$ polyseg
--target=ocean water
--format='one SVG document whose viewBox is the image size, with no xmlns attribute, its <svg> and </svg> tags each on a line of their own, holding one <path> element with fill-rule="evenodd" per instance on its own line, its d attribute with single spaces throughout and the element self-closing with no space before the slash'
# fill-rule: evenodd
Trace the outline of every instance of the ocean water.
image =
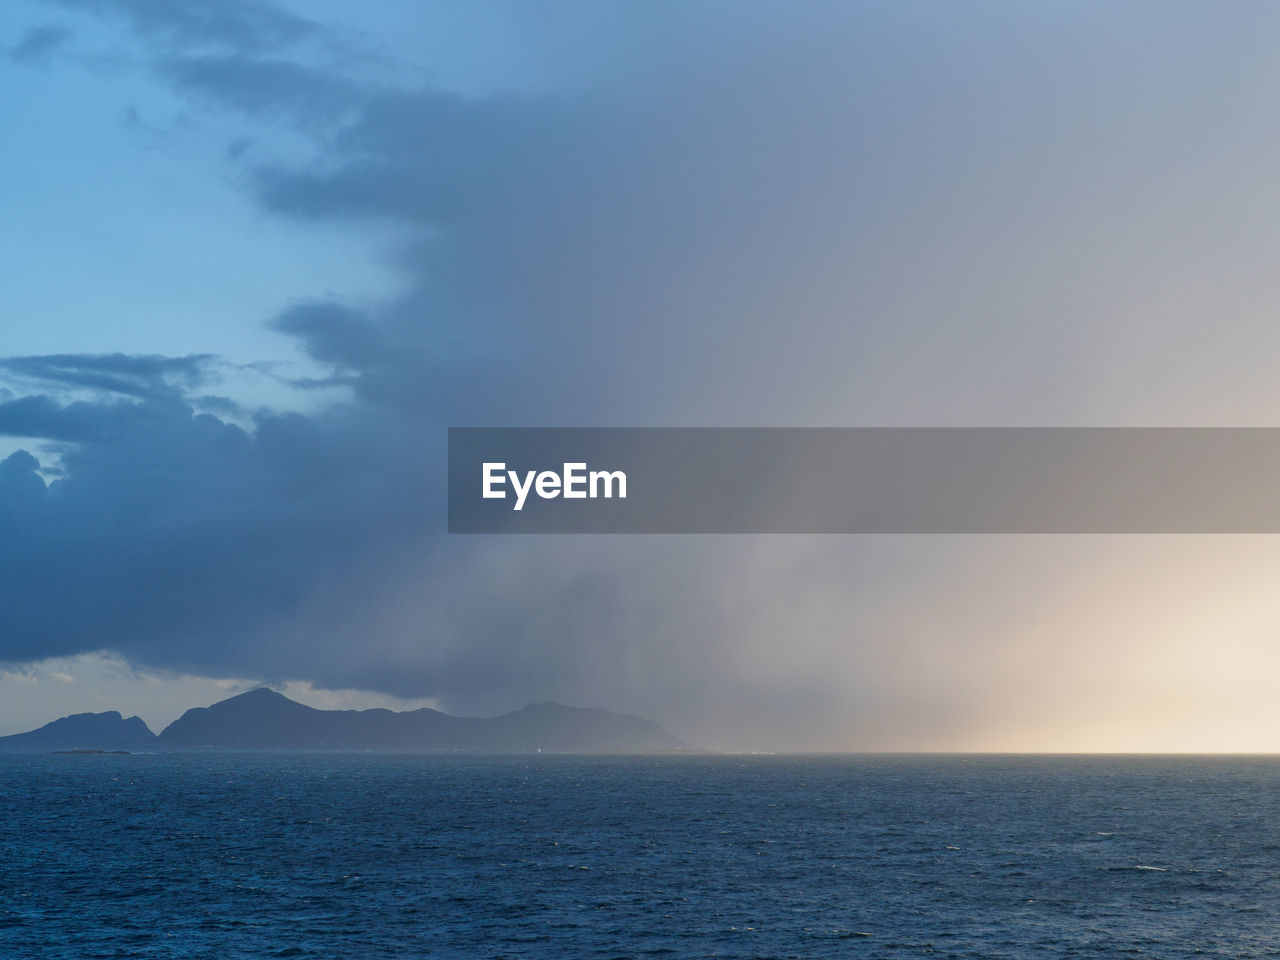
<svg viewBox="0 0 1280 960">
<path fill-rule="evenodd" d="M 710 757 L 629 758 L 406 756 L 356 754 L 158 754 L 125 756 L 0 756 L 0 958 L 100 958 L 701 957 L 1280 957 L 1280 758 Z"/>
</svg>

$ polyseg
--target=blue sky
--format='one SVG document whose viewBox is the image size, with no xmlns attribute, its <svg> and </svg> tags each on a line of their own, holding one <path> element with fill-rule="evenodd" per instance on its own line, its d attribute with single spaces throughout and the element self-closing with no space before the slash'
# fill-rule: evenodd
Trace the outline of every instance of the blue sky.
<svg viewBox="0 0 1280 960">
<path fill-rule="evenodd" d="M 738 3 L 678 4 L 17 0 L 0 10 L 0 176 L 6 186 L 0 422 L 0 728 L 11 733 L 72 710 L 118 708 L 163 724 L 180 706 L 265 680 L 325 703 L 430 703 L 463 713 L 494 713 L 546 698 L 654 715 L 684 739 L 722 747 L 854 749 L 1266 749 L 1277 712 L 1263 681 L 1274 662 L 1276 549 L 1267 538 L 598 538 L 452 540 L 443 534 L 443 444 L 447 425 L 1274 425 L 1280 413 L 1275 384 L 1280 131 L 1272 113 L 1278 16 L 1270 6 Z"/>
</svg>

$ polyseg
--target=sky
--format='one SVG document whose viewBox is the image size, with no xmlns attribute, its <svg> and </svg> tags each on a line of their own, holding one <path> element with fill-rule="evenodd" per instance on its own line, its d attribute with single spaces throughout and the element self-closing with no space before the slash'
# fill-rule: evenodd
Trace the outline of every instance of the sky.
<svg viewBox="0 0 1280 960">
<path fill-rule="evenodd" d="M 546 699 L 647 715 L 690 743 L 724 750 L 1280 751 L 1280 707 L 1270 681 L 1280 667 L 1280 543 L 1270 536 L 645 536 L 451 537 L 445 533 L 444 451 L 447 426 L 1277 426 L 1280 117 L 1274 112 L 1280 13 L 1272 4 L 587 3 L 193 0 L 12 0 L 0 9 L 0 179 L 5 185 L 0 293 L 0 734 L 22 731 L 72 711 L 118 709 L 160 727 L 189 707 L 265 682 L 318 706 L 421 706 L 487 716 Z"/>
</svg>

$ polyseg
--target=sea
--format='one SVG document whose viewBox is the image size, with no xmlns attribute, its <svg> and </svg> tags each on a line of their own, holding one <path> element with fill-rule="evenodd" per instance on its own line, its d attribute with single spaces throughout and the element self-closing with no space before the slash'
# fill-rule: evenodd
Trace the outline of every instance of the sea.
<svg viewBox="0 0 1280 960">
<path fill-rule="evenodd" d="M 1280 957 L 1280 757 L 832 756 L 501 757 L 464 755 L 157 753 L 124 755 L 0 755 L 0 958 L 54 960 L 105 958 L 752 958 Z"/>
</svg>

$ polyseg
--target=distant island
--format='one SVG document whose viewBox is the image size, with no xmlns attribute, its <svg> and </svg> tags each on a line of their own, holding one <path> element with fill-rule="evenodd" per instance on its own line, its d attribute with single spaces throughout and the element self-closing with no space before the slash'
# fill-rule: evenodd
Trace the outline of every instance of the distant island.
<svg viewBox="0 0 1280 960">
<path fill-rule="evenodd" d="M 157 738 L 140 717 L 134 716 L 125 719 L 117 710 L 101 713 L 83 713 L 61 718 L 30 732 L 0 738 L 0 749 L 45 750 L 114 750 L 151 747 Z"/>
<path fill-rule="evenodd" d="M 0 751 L 54 751 L 83 753 L 146 749 L 314 750 L 365 750 L 410 752 L 557 753 L 663 753 L 690 749 L 651 720 L 598 709 L 569 707 L 553 702 L 537 703 L 494 718 L 457 717 L 427 708 L 397 712 L 386 709 L 324 710 L 306 706 L 264 686 L 205 707 L 191 708 L 156 736 L 138 716 L 126 718 L 116 711 L 70 715 L 28 732 L 0 738 Z"/>
</svg>

